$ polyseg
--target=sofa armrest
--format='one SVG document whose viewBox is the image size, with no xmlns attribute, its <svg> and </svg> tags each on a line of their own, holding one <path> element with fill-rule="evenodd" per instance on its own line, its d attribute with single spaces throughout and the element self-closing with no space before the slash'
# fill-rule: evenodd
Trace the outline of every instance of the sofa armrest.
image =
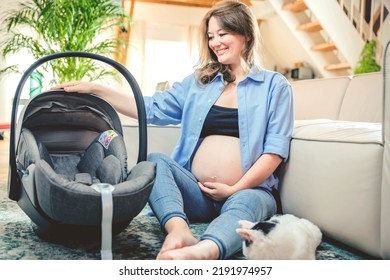
<svg viewBox="0 0 390 280">
<path fill-rule="evenodd" d="M 383 258 L 390 259 L 390 189 L 390 40 L 385 48 L 384 57 L 383 69 L 384 89 L 384 121 L 383 126 L 384 136 L 384 148 L 383 167 L 382 182 L 381 205 L 381 250 Z"/>
</svg>

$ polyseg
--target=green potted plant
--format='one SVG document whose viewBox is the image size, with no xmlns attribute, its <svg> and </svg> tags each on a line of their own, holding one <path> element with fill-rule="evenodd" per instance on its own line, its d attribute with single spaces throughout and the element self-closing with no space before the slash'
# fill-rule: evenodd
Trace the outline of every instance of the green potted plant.
<svg viewBox="0 0 390 280">
<path fill-rule="evenodd" d="M 26 49 L 35 60 L 52 53 L 71 51 L 83 51 L 113 57 L 120 45 L 126 43 L 120 41 L 115 35 L 116 30 L 125 31 L 131 20 L 124 12 L 121 6 L 111 0 L 29 0 L 20 2 L 17 9 L 6 12 L 1 19 L 1 26 L 7 35 L 0 42 L 0 53 L 5 58 Z M 65 58 L 47 62 L 34 78 L 37 86 L 41 83 L 42 73 L 47 73 L 50 78 L 50 84 L 73 80 L 79 80 L 86 76 L 92 79 L 99 79 L 107 75 L 112 75 L 113 71 L 95 61 L 84 58 Z M 19 69 L 18 65 L 10 65 L 0 70 L 0 74 L 20 72 L 24 69 Z"/>
<path fill-rule="evenodd" d="M 376 50 L 376 43 L 375 39 L 370 41 L 366 42 L 362 51 L 361 54 L 360 58 L 354 70 L 354 74 L 359 74 L 373 72 L 377 72 L 381 70 L 381 66 L 377 63 L 375 58 Z"/>
</svg>

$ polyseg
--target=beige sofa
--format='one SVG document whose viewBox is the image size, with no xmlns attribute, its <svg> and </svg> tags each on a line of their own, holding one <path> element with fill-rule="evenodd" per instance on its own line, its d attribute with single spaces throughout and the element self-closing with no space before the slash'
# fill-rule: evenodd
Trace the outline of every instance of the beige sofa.
<svg viewBox="0 0 390 280">
<path fill-rule="evenodd" d="M 383 106 L 383 90 L 382 73 L 374 73 L 354 76 L 300 81 L 293 83 L 296 113 L 296 118 L 289 160 L 280 173 L 281 181 L 281 196 L 284 213 L 291 213 L 308 219 L 317 224 L 325 235 L 378 258 L 390 258 L 390 209 L 384 202 L 390 203 L 389 180 L 384 179 L 383 172 L 385 167 L 390 168 L 389 162 L 384 163 L 383 158 L 385 150 L 382 132 Z"/>
<path fill-rule="evenodd" d="M 382 72 L 354 76 L 298 81 L 292 83 L 294 91 L 296 118 L 289 161 L 278 170 L 281 181 L 281 196 L 284 213 L 291 213 L 308 219 L 317 224 L 326 236 L 359 250 L 376 258 L 390 259 L 390 76 L 390 55 L 387 47 L 385 76 Z M 180 127 L 163 127 L 149 126 L 148 131 L 148 152 L 158 151 L 170 154 L 180 132 Z M 130 125 L 123 125 L 130 160 L 137 158 L 136 142 L 133 146 L 131 142 L 137 141 L 137 127 Z"/>
<path fill-rule="evenodd" d="M 307 218 L 317 224 L 325 235 L 377 258 L 390 259 L 390 110 L 390 52 L 388 44 L 385 54 L 383 72 L 344 77 L 299 81 L 292 83 L 295 101 L 296 117 L 289 162 L 280 169 L 281 184 L 281 197 L 284 212 Z"/>
</svg>

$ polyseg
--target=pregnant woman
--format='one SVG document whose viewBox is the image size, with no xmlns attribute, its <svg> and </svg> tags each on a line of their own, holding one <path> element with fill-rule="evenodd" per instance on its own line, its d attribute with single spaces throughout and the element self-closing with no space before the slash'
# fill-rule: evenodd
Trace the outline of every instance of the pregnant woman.
<svg viewBox="0 0 390 280">
<path fill-rule="evenodd" d="M 278 180 L 274 173 L 279 164 L 288 159 L 289 147 L 293 126 L 293 99 L 290 85 L 282 74 L 262 69 L 258 60 L 260 36 L 256 19 L 249 8 L 240 1 L 220 1 L 206 14 L 201 24 L 201 40 L 200 58 L 194 72 L 182 81 L 174 84 L 172 88 L 144 98 L 148 123 L 160 125 L 181 124 L 181 135 L 171 156 L 158 153 L 151 153 L 147 160 L 155 162 L 157 166 L 155 183 L 148 202 L 167 235 L 156 259 L 226 259 L 241 250 L 242 238 L 234 231 L 239 227 L 238 220 L 260 221 L 269 218 L 277 212 L 277 204 L 273 195 L 278 187 Z M 131 117 L 138 117 L 135 102 L 131 94 L 120 92 L 112 88 L 92 82 L 75 81 L 56 86 L 67 91 L 91 93 L 106 99 L 120 112 Z M 199 239 L 194 238 L 189 227 L 190 222 L 208 222 L 209 226 Z"/>
</svg>

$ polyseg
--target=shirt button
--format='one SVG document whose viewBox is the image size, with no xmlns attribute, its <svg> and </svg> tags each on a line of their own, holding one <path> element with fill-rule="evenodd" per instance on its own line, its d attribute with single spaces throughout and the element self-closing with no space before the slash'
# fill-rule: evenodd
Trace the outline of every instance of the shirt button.
<svg viewBox="0 0 390 280">
<path fill-rule="evenodd" d="M 208 102 L 211 103 L 211 99 L 209 99 Z"/>
</svg>

